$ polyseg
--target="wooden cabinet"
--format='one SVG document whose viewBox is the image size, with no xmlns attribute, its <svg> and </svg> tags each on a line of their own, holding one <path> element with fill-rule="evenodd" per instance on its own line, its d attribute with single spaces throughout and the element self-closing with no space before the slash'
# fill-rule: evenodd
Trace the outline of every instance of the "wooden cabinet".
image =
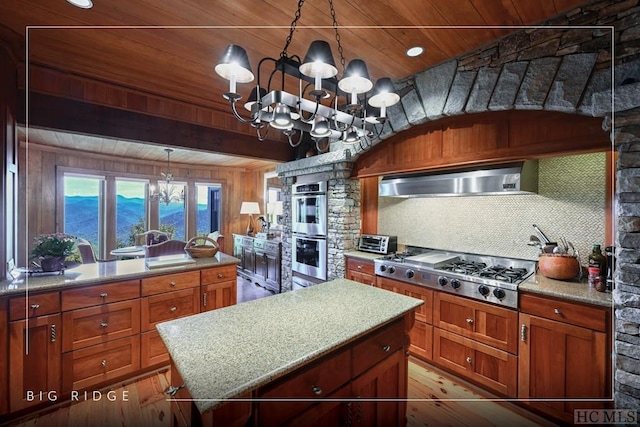
<svg viewBox="0 0 640 427">
<path fill-rule="evenodd" d="M 13 298 L 10 300 L 9 307 L 9 320 L 12 321 L 27 318 L 33 318 L 44 315 L 53 314 L 60 312 L 60 292 L 48 292 L 50 293 L 36 294 L 23 297 Z"/>
<path fill-rule="evenodd" d="M 11 412 L 44 402 L 40 399 L 27 400 L 27 391 L 49 393 L 59 394 L 61 389 L 61 341 L 59 336 L 61 325 L 61 314 L 50 314 L 45 316 L 39 316 L 10 322 L 9 353 L 9 408 Z M 45 401 L 49 398 L 44 396 Z"/>
<path fill-rule="evenodd" d="M 266 239 L 262 239 L 248 236 L 234 235 L 234 252 L 240 255 L 241 263 L 238 267 L 238 274 L 244 278 L 262 287 L 275 293 L 281 293 L 281 257 L 282 245 L 280 241 Z"/>
<path fill-rule="evenodd" d="M 439 366 L 478 384 L 495 393 L 514 398 L 517 394 L 517 385 L 518 313 L 514 310 L 481 302 L 442 292 L 436 292 L 434 296 L 433 325 L 433 361 Z"/>
<path fill-rule="evenodd" d="M 410 345 L 409 349 L 412 355 L 424 360 L 429 361 L 433 359 L 433 299 L 434 293 L 431 289 L 379 276 L 376 279 L 376 286 L 393 292 L 400 293 L 415 298 L 423 300 L 425 302 L 415 310 L 415 321 L 413 327 L 410 332 Z"/>
<path fill-rule="evenodd" d="M 201 295 L 202 293 L 201 308 L 202 312 L 237 304 L 237 282 L 236 265 L 227 267 L 205 270 L 201 270 Z"/>
<path fill-rule="evenodd" d="M 347 256 L 346 259 L 346 278 L 361 283 L 374 286 L 376 279 L 374 269 L 374 262 L 370 260 L 365 260 L 360 258 Z"/>
<path fill-rule="evenodd" d="M 4 350 L 0 352 L 0 396 L 4 396 L 6 397 L 0 400 L 0 416 L 8 412 L 9 410 L 9 377 L 9 356 L 8 351 Z M 9 340 L 8 306 L 8 299 L 0 298 L 0 348 L 5 349 L 10 349 Z"/>
<path fill-rule="evenodd" d="M 529 401 L 527 404 L 566 422 L 573 422 L 573 409 L 606 408 L 611 397 L 610 377 L 611 365 L 609 331 L 612 311 L 608 308 L 587 305 L 534 295 L 522 294 L 520 298 L 521 313 L 519 317 L 521 329 L 521 335 L 519 343 L 519 376 L 518 395 L 519 399 L 559 399 L 557 400 Z"/>
<path fill-rule="evenodd" d="M 140 280 L 132 280 L 128 281 L 111 283 L 66 290 L 62 291 L 61 299 L 62 301 L 62 310 L 65 311 L 106 304 L 140 297 Z"/>
</svg>

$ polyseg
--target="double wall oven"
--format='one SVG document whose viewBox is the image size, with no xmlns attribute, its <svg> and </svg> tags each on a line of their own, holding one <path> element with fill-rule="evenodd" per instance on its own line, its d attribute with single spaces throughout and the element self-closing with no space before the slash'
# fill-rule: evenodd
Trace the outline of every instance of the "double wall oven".
<svg viewBox="0 0 640 427">
<path fill-rule="evenodd" d="M 292 191 L 292 264 L 294 288 L 302 287 L 327 280 L 327 196 L 326 192 L 327 182 L 317 182 L 315 183 L 303 183 L 294 185 Z"/>
</svg>

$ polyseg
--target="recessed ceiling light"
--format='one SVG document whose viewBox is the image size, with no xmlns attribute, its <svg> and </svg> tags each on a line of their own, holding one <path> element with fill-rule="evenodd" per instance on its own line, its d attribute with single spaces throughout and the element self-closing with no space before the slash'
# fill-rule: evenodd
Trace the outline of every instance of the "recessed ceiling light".
<svg viewBox="0 0 640 427">
<path fill-rule="evenodd" d="M 87 9 L 92 8 L 93 4 L 91 0 L 67 0 L 67 2 L 75 6 L 80 8 Z"/>
<path fill-rule="evenodd" d="M 424 48 L 419 46 L 409 48 L 406 52 L 406 55 L 410 57 L 415 57 L 420 55 L 424 52 Z"/>
</svg>

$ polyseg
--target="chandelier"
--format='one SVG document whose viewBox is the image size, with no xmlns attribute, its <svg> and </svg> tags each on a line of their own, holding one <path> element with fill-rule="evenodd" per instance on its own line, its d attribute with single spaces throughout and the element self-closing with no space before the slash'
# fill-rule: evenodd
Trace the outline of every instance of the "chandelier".
<svg viewBox="0 0 640 427">
<path fill-rule="evenodd" d="M 155 202 L 163 202 L 168 205 L 174 202 L 178 203 L 183 203 L 185 198 L 184 191 L 184 187 L 180 189 L 173 185 L 173 176 L 170 170 L 170 154 L 173 150 L 167 147 L 165 151 L 167 154 L 167 171 L 161 173 L 164 182 L 159 184 L 159 189 L 156 189 L 155 186 L 150 186 L 148 200 Z"/>
<path fill-rule="evenodd" d="M 237 83 L 248 83 L 255 80 L 246 50 L 238 45 L 232 44 L 227 47 L 220 62 L 215 67 L 216 74 L 229 81 L 229 91 L 222 96 L 228 101 L 234 115 L 238 120 L 255 128 L 258 139 L 263 142 L 271 128 L 281 131 L 286 137 L 292 147 L 298 146 L 303 139 L 303 134 L 308 133 L 315 142 L 319 151 L 325 151 L 330 141 L 339 140 L 348 145 L 360 144 L 362 150 L 369 149 L 373 136 L 380 137 L 386 118 L 386 108 L 396 104 L 400 99 L 388 77 L 380 78 L 375 84 L 370 80 L 366 64 L 361 58 L 350 61 L 346 68 L 333 2 L 328 0 L 343 74 L 339 81 L 337 77 L 338 71 L 329 44 L 321 39 L 312 42 L 303 60 L 298 55 L 288 55 L 288 50 L 305 0 L 299 0 L 297 10 L 284 46 L 279 58 L 264 57 L 260 60 L 257 70 L 257 84 L 251 91 L 244 107 L 251 114 L 245 118 L 238 112 L 237 102 L 243 98 L 236 90 Z M 285 77 L 297 79 L 298 91 L 295 95 L 285 91 Z M 261 81 L 261 68 L 266 62 L 273 65 L 266 84 Z M 279 88 L 272 88 L 272 82 L 280 82 Z M 325 149 L 319 148 L 320 141 L 325 141 Z"/>
</svg>

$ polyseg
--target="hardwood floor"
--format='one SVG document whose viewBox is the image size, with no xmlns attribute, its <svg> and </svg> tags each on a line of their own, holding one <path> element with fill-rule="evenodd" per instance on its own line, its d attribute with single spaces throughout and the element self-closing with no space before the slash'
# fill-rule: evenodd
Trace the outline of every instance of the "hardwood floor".
<svg viewBox="0 0 640 427">
<path fill-rule="evenodd" d="M 274 293 L 255 284 L 239 275 L 237 277 L 237 303 L 245 302 L 269 296 L 274 295 Z"/>
<path fill-rule="evenodd" d="M 520 427 L 535 426 L 554 426 L 554 425 L 510 403 L 488 400 L 483 398 L 467 384 L 463 384 L 444 373 L 411 358 L 409 364 L 409 374 L 407 416 L 407 427 L 472 426 L 516 426 Z M 168 370 L 163 370 L 137 381 L 111 388 L 119 398 L 115 401 L 110 401 L 103 397 L 99 402 L 90 400 L 64 404 L 57 409 L 14 422 L 7 425 L 19 427 L 49 426 L 130 427 L 170 427 L 170 404 L 163 392 L 169 385 L 170 374 Z M 128 402 L 121 399 L 124 391 L 128 392 Z"/>
</svg>

